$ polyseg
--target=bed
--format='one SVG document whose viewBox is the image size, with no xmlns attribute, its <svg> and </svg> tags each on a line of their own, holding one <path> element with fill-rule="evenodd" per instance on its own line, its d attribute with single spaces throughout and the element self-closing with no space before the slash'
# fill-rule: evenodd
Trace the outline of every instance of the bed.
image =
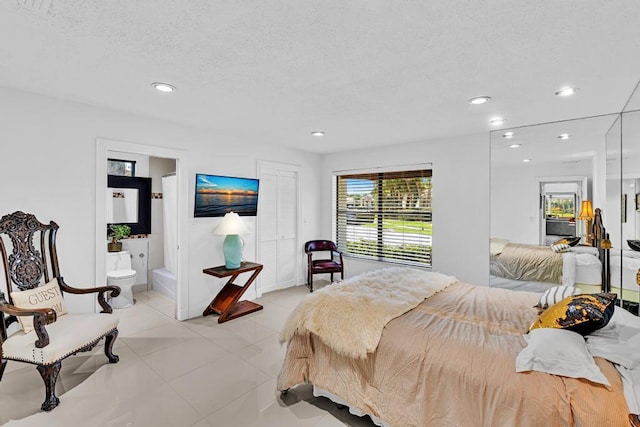
<svg viewBox="0 0 640 427">
<path fill-rule="evenodd" d="M 640 270 L 640 252 L 628 250 L 617 250 L 611 252 L 610 262 L 611 270 L 611 288 L 612 292 L 616 292 L 623 300 L 635 303 L 640 302 L 639 293 L 639 286 L 637 280 L 637 275 Z M 619 289 L 622 284 L 622 290 Z"/>
<path fill-rule="evenodd" d="M 563 248 L 563 252 L 557 252 L 553 250 L 553 246 L 541 246 L 510 242 L 504 239 L 492 238 L 490 244 L 490 286 L 506 289 L 536 292 L 543 292 L 550 287 L 559 285 L 577 287 L 584 293 L 596 293 L 601 291 L 603 284 L 608 281 L 610 276 L 609 269 L 610 257 L 608 248 L 602 248 L 602 243 L 607 236 L 602 220 L 602 214 L 600 209 L 596 209 L 595 218 L 593 228 L 594 242 L 593 246 L 579 246 Z"/>
<path fill-rule="evenodd" d="M 579 378 L 568 378 L 535 371 L 516 373 L 515 358 L 528 345 L 523 334 L 539 315 L 533 307 L 540 294 L 461 284 L 455 280 L 431 293 L 414 307 L 394 318 L 385 320 L 377 344 L 371 345 L 368 328 L 353 318 L 354 306 L 341 306 L 340 302 L 349 286 L 362 279 L 358 277 L 325 288 L 307 297 L 291 315 L 281 337 L 288 345 L 277 387 L 283 393 L 301 383 L 313 383 L 314 394 L 328 397 L 337 403 L 348 406 L 353 413 L 369 415 L 375 424 L 382 426 L 537 426 L 541 425 L 626 426 L 638 417 L 631 416 L 622 377 L 611 362 L 599 357 L 592 358 L 610 383 L 610 389 Z M 302 305 L 344 284 L 337 292 L 338 299 L 322 301 L 317 311 Z M 378 311 L 363 303 L 365 324 L 377 324 L 379 319 L 368 315 Z M 406 277 L 397 270 L 385 269 L 395 280 L 384 279 L 390 282 L 404 282 Z M 403 293 L 394 290 L 387 290 L 390 300 Z M 303 327 L 298 318 L 303 312 L 308 321 Z M 380 286 L 374 285 L 372 293 L 380 292 Z M 351 344 L 343 346 L 341 339 Z"/>
</svg>

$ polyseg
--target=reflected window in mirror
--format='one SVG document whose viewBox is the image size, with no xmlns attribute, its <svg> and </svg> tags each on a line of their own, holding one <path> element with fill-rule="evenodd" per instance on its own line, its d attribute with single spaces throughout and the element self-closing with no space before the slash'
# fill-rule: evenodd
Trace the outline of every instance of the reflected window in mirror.
<svg viewBox="0 0 640 427">
<path fill-rule="evenodd" d="M 131 177 L 135 176 L 135 170 L 136 162 L 131 160 L 111 159 L 107 159 L 107 174 L 109 175 L 126 176 Z"/>
</svg>

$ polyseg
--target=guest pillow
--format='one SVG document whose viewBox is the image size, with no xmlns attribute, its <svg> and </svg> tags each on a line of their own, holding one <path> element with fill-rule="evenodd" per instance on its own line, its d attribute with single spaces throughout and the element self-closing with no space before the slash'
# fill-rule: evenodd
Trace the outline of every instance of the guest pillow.
<svg viewBox="0 0 640 427">
<path fill-rule="evenodd" d="M 610 293 L 601 293 L 597 294 L 581 294 L 565 298 L 545 310 L 531 326 L 529 332 L 539 328 L 548 328 L 565 329 L 577 332 L 582 335 L 586 335 L 603 327 L 608 323 L 613 314 L 617 295 Z"/>
<path fill-rule="evenodd" d="M 578 288 L 567 286 L 555 286 L 546 290 L 540 298 L 536 305 L 534 307 L 540 311 L 544 310 L 553 305 L 557 303 L 563 299 L 570 296 L 576 295 L 581 293 L 581 290 Z"/>
<path fill-rule="evenodd" d="M 54 308 L 58 317 L 67 313 L 57 280 L 55 278 L 46 284 L 30 290 L 13 292 L 11 294 L 13 303 L 16 307 L 25 309 L 44 308 Z M 33 316 L 16 316 L 26 334 L 33 330 Z"/>
<path fill-rule="evenodd" d="M 518 355 L 516 359 L 516 372 L 536 371 L 565 377 L 585 379 L 593 383 L 603 385 L 610 389 L 610 384 L 589 353 L 584 338 L 578 333 L 563 329 L 544 328 L 533 330 L 524 337 L 527 342 L 527 346 Z"/>
</svg>

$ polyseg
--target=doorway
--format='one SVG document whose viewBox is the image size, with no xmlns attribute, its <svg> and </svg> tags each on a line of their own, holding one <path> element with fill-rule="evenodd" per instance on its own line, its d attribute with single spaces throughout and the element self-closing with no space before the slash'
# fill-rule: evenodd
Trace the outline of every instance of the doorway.
<svg viewBox="0 0 640 427">
<path fill-rule="evenodd" d="M 188 247 L 187 233 L 188 181 L 188 172 L 186 152 L 178 150 L 107 139 L 97 138 L 96 143 L 96 230 L 95 238 L 96 244 L 95 258 L 96 272 L 96 284 L 106 283 L 106 276 L 105 247 L 106 237 L 105 232 L 107 223 L 106 216 L 107 172 L 107 160 L 111 152 L 129 153 L 134 156 L 145 156 L 158 159 L 169 159 L 175 162 L 176 192 L 177 208 L 175 214 L 175 220 L 176 226 L 174 243 L 176 256 L 175 261 L 175 296 L 176 308 L 175 319 L 184 320 L 188 317 L 188 292 L 186 268 L 188 264 L 186 260 L 186 251 L 180 249 Z"/>
<path fill-rule="evenodd" d="M 587 177 L 566 177 L 541 180 L 539 184 L 540 192 L 539 196 L 540 200 L 539 222 L 540 226 L 540 245 L 547 246 L 564 237 L 580 236 L 583 232 L 579 223 L 581 221 L 576 221 L 582 201 L 588 199 L 587 182 Z"/>
</svg>

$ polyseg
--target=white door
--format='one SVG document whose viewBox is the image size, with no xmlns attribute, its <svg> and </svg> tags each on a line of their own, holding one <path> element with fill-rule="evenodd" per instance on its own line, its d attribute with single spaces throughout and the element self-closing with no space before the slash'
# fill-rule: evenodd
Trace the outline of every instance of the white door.
<svg viewBox="0 0 640 427">
<path fill-rule="evenodd" d="M 259 161 L 258 166 L 259 189 L 258 240 L 258 262 L 264 265 L 264 269 L 258 278 L 257 292 L 259 297 L 263 293 L 292 286 L 298 283 L 299 260 L 298 227 L 299 208 L 298 183 L 299 171 L 297 166 Z"/>
</svg>

